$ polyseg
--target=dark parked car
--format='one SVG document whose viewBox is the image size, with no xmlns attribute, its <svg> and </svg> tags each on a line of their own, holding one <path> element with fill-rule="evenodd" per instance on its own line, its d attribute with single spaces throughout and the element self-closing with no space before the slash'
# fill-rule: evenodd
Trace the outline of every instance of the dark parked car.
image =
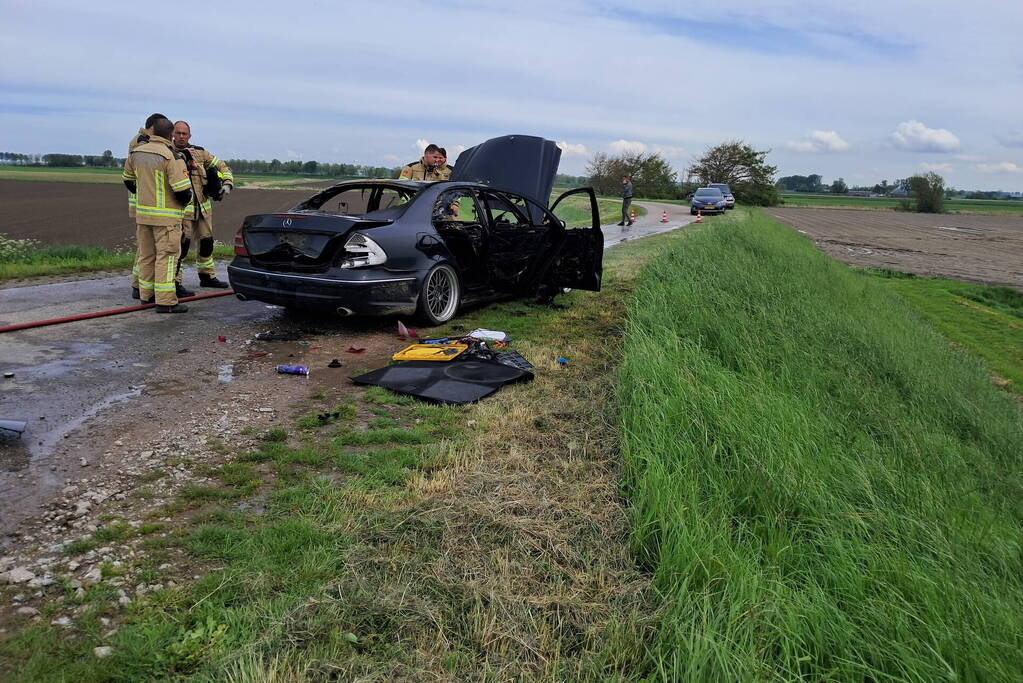
<svg viewBox="0 0 1023 683">
<path fill-rule="evenodd" d="M 723 213 L 726 209 L 727 203 L 724 196 L 719 189 L 711 187 L 698 188 L 691 201 L 691 215 L 696 215 L 698 211 L 705 213 L 712 212 L 719 212 Z"/>
<path fill-rule="evenodd" d="M 227 269 L 236 296 L 296 308 L 331 310 L 343 315 L 360 314 L 414 313 L 433 326 L 451 319 L 463 304 L 504 295 L 552 296 L 566 288 L 600 291 L 603 243 L 595 194 L 591 187 L 564 192 L 549 208 L 548 203 L 561 152 L 554 142 L 537 137 L 516 135 L 492 139 L 461 153 L 449 181 L 357 180 L 336 184 L 283 213 L 247 216 L 235 237 L 235 258 Z M 554 214 L 562 200 L 572 195 L 586 195 L 591 216 L 585 228 L 570 228 Z"/>
<path fill-rule="evenodd" d="M 728 185 L 723 183 L 712 183 L 707 187 L 716 188 L 721 192 L 726 201 L 726 209 L 734 209 L 735 203 L 735 199 Z"/>
</svg>

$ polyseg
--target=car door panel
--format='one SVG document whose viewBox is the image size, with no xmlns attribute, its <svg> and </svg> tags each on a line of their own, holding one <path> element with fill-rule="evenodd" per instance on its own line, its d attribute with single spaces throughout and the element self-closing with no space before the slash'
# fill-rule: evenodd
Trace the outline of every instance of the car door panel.
<svg viewBox="0 0 1023 683">
<path fill-rule="evenodd" d="M 556 226 L 553 231 L 557 233 L 552 245 L 549 265 L 543 269 L 542 283 L 549 285 L 581 289 L 599 292 L 602 278 L 602 263 L 604 240 L 600 225 L 599 211 L 595 193 L 592 188 L 586 187 L 569 191 L 561 195 L 550 207 L 548 220 L 554 221 Z M 590 212 L 590 221 L 587 227 L 566 227 L 555 213 L 562 201 L 573 196 L 584 196 L 588 198 L 587 204 Z"/>
</svg>

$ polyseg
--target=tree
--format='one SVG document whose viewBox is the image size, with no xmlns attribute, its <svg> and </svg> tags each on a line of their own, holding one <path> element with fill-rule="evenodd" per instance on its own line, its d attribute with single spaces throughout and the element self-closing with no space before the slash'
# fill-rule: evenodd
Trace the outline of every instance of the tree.
<svg viewBox="0 0 1023 683">
<path fill-rule="evenodd" d="M 586 167 L 590 183 L 599 194 L 610 195 L 620 194 L 622 175 L 629 175 L 632 181 L 635 196 L 656 199 L 677 198 L 679 191 L 678 174 L 660 154 L 624 154 L 612 157 L 598 152 Z"/>
<path fill-rule="evenodd" d="M 720 144 L 707 150 L 704 154 L 690 169 L 690 173 L 696 176 L 702 185 L 713 183 L 724 183 L 728 184 L 738 202 L 756 205 L 774 205 L 780 201 L 774 179 L 777 168 L 766 163 L 766 157 L 770 150 L 758 151 L 739 140 L 735 140 Z"/>
<path fill-rule="evenodd" d="M 845 194 L 849 189 L 843 178 L 840 177 L 833 182 L 830 187 L 832 194 Z"/>
<path fill-rule="evenodd" d="M 915 175 L 907 179 L 910 196 L 916 199 L 916 211 L 926 213 L 944 213 L 944 179 L 933 171 L 923 175 Z"/>
<path fill-rule="evenodd" d="M 784 190 L 792 192 L 803 192 L 812 193 L 819 192 L 822 186 L 821 182 L 822 178 L 819 174 L 812 174 L 808 176 L 797 175 L 782 177 L 777 182 L 777 186 Z"/>
</svg>

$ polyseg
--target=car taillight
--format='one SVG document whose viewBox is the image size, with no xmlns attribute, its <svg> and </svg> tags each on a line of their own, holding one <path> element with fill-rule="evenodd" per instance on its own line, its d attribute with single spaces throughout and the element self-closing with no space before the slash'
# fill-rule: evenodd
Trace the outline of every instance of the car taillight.
<svg viewBox="0 0 1023 683">
<path fill-rule="evenodd" d="M 234 254 L 240 256 L 250 256 L 244 243 L 244 226 L 241 226 L 236 232 L 234 240 Z"/>
</svg>

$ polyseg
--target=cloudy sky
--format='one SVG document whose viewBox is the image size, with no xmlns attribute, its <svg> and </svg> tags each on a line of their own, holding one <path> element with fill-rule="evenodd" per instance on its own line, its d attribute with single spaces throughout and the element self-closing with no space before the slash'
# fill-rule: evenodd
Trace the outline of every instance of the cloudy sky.
<svg viewBox="0 0 1023 683">
<path fill-rule="evenodd" d="M 738 138 L 770 152 L 780 175 L 820 173 L 827 182 L 842 175 L 849 184 L 868 184 L 933 169 L 956 187 L 1023 191 L 1023 4 L 1017 0 L 838 1 L 740 0 L 719 3 L 637 0 L 382 2 L 223 0 L 216 3 L 60 2 L 49 0 L 0 0 L 4 47 L 0 68 L 0 151 L 98 153 L 108 148 L 121 156 L 131 134 L 153 110 L 193 122 L 193 141 L 224 157 L 297 159 L 395 165 L 416 159 L 423 140 L 435 141 L 453 151 L 506 132 L 533 134 L 563 142 L 562 172 L 581 173 L 594 152 L 646 151 L 662 153 L 681 171 L 708 146 Z M 163 15 L 146 15 L 149 8 L 166 8 Z"/>
</svg>

